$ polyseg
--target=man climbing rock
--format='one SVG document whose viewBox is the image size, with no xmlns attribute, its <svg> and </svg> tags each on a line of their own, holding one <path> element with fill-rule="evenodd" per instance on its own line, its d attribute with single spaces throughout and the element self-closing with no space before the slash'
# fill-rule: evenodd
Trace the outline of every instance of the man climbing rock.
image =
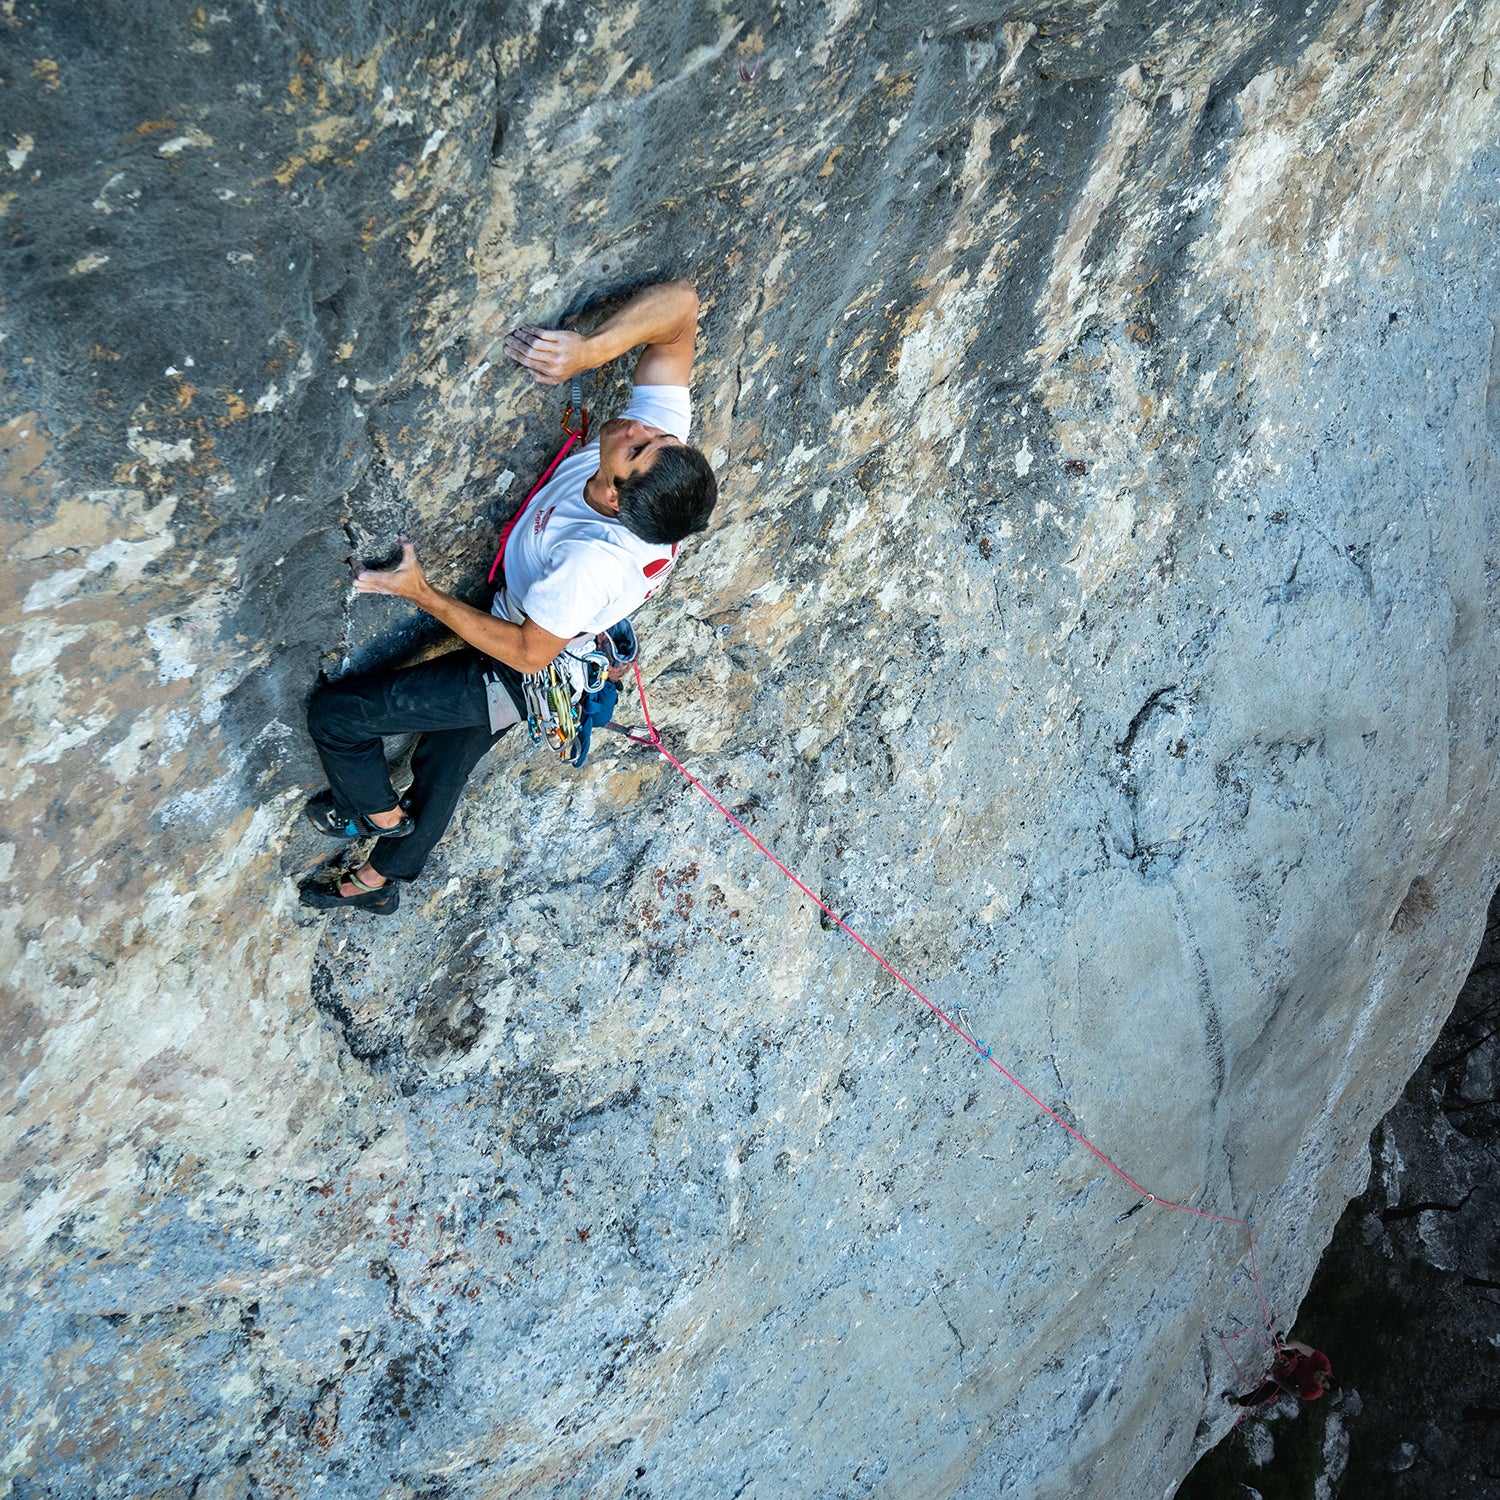
<svg viewBox="0 0 1500 1500">
<path fill-rule="evenodd" d="M 1226 1392 L 1226 1398 L 1241 1406 L 1257 1407 L 1285 1393 L 1303 1400 L 1319 1399 L 1334 1383 L 1329 1359 L 1326 1354 L 1300 1342 L 1288 1340 L 1281 1344 L 1268 1376 L 1258 1388 L 1244 1395 L 1235 1397 Z"/>
<path fill-rule="evenodd" d="M 320 687 L 309 704 L 308 723 L 329 783 L 308 805 L 305 814 L 320 832 L 339 839 L 378 838 L 366 863 L 336 883 L 312 881 L 300 889 L 303 904 L 322 909 L 353 908 L 387 915 L 398 910 L 400 883 L 415 879 L 450 821 L 464 783 L 484 752 L 526 715 L 523 679 L 557 661 L 577 698 L 584 681 L 582 658 L 598 634 L 623 621 L 665 580 L 684 538 L 706 528 L 718 491 L 707 459 L 686 443 L 690 420 L 689 384 L 695 348 L 699 304 L 693 286 L 678 280 L 640 291 L 589 335 L 522 325 L 505 338 L 504 352 L 543 385 L 556 385 L 641 345 L 631 401 L 582 451 L 563 460 L 506 530 L 492 610 L 487 613 L 431 586 L 407 538 L 397 567 L 356 571 L 354 589 L 406 598 L 461 637 L 465 647 L 408 669 L 353 677 Z M 413 782 L 404 802 L 394 793 L 380 737 L 417 732 L 422 736 L 412 760 Z"/>
</svg>

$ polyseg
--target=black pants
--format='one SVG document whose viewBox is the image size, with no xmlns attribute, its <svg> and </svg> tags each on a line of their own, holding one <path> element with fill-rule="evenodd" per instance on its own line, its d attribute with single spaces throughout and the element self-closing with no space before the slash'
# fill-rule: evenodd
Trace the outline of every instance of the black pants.
<svg viewBox="0 0 1500 1500">
<path fill-rule="evenodd" d="M 1284 1394 L 1284 1388 L 1274 1380 L 1266 1379 L 1256 1390 L 1237 1398 L 1235 1403 L 1243 1407 L 1256 1407 Z"/>
<path fill-rule="evenodd" d="M 417 828 L 402 840 L 379 839 L 370 858 L 375 870 L 389 880 L 414 880 L 449 824 L 465 782 L 482 755 L 507 731 L 490 732 L 484 674 L 500 675 L 524 719 L 520 674 L 468 647 L 397 672 L 361 675 L 321 686 L 308 705 L 308 727 L 323 764 L 334 800 L 342 813 L 374 814 L 394 809 L 399 803 L 390 778 L 381 736 L 419 732 L 423 736 L 412 758 L 413 782 L 405 805 Z"/>
</svg>

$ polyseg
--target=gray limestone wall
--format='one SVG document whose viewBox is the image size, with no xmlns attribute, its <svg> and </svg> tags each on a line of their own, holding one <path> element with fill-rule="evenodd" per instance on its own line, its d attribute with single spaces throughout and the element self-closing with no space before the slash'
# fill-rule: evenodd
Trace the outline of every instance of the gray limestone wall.
<svg viewBox="0 0 1500 1500">
<path fill-rule="evenodd" d="M 1495 1086 L 1500 1049 L 1500 898 L 1492 903 L 1478 957 L 1437 1042 L 1372 1138 L 1370 1182 L 1341 1217 L 1300 1308 L 1295 1337 L 1331 1352 L 1340 1385 L 1328 1400 L 1311 1405 L 1282 1400 L 1266 1408 L 1199 1462 L 1178 1492 L 1182 1500 L 1211 1500 L 1248 1489 L 1268 1500 L 1315 1500 L 1329 1496 L 1381 1496 L 1396 1500 L 1486 1500 L 1500 1480 L 1500 1429 L 1495 1394 L 1500 1363 L 1500 1238 L 1500 1099 Z"/>
<path fill-rule="evenodd" d="M 478 600 L 496 529 L 548 455 L 563 403 L 497 358 L 498 338 L 654 278 L 690 276 L 704 302 L 695 420 L 724 481 L 717 521 L 639 618 L 655 720 L 678 754 L 933 1001 L 962 1014 L 1017 1076 L 1156 1195 L 1256 1224 L 1259 1279 L 1284 1326 L 1368 1163 L 1367 1138 L 1437 1034 L 1474 955 L 1496 871 L 1496 200 L 1500 9 L 1493 3 L 703 4 L 68 5 L 0 6 L 0 441 L 9 766 L 3 811 L 0 1480 L 16 1496 L 1165 1496 L 1226 1426 L 1222 1340 L 1259 1317 L 1241 1232 L 1152 1205 L 1117 1223 L 1136 1197 L 926 1014 L 653 755 L 613 741 L 578 775 L 510 741 L 481 770 L 449 836 L 393 921 L 303 912 L 294 883 L 327 855 L 297 816 L 319 776 L 300 718 L 314 680 L 443 646 L 403 605 L 349 594 L 342 560 L 414 535 L 436 581 Z M 589 383 L 596 411 L 621 397 L 625 366 Z"/>
</svg>

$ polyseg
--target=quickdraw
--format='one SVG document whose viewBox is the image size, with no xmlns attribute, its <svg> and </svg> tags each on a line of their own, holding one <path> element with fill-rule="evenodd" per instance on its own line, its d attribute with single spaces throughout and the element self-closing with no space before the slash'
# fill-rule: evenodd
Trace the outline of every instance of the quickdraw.
<svg viewBox="0 0 1500 1500">
<path fill-rule="evenodd" d="M 578 374 L 571 378 L 569 393 L 569 403 L 560 424 L 561 430 L 569 440 L 569 447 L 572 440 L 576 440 L 582 445 L 588 442 L 589 416 L 584 403 L 582 378 Z M 575 429 L 570 424 L 576 409 L 579 419 L 579 424 Z"/>
<path fill-rule="evenodd" d="M 522 684 L 527 714 L 528 731 L 533 743 L 545 742 L 564 760 L 570 760 L 575 753 L 579 730 L 579 719 L 573 696 L 573 686 L 570 678 L 555 659 L 539 672 L 522 676 Z"/>
</svg>

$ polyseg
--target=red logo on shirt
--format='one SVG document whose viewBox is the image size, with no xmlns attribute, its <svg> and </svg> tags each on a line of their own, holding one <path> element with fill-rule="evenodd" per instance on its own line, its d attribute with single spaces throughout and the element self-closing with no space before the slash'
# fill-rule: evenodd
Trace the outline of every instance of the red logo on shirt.
<svg viewBox="0 0 1500 1500">
<path fill-rule="evenodd" d="M 533 526 L 533 536 L 539 536 L 545 528 L 555 510 L 555 504 L 544 508 L 539 512 Z"/>
<path fill-rule="evenodd" d="M 666 559 L 656 559 L 642 566 L 643 575 L 648 579 L 654 579 L 659 578 L 671 569 L 677 558 L 678 544 L 674 543 L 672 547 L 671 556 Z M 649 599 L 655 590 L 647 592 L 645 597 Z"/>
</svg>

